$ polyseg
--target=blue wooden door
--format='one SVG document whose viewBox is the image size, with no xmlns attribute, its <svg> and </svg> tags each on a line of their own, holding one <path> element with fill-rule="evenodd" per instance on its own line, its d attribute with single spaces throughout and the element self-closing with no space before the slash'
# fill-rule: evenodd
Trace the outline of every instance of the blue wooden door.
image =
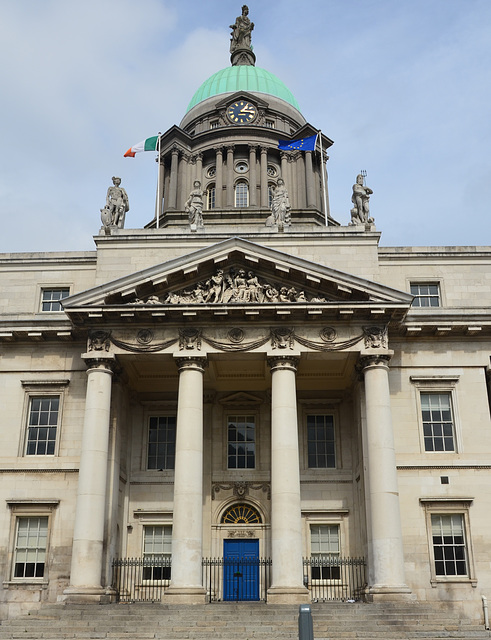
<svg viewBox="0 0 491 640">
<path fill-rule="evenodd" d="M 255 539 L 249 540 L 224 540 L 224 587 L 223 600 L 259 600 L 259 540 Z"/>
</svg>

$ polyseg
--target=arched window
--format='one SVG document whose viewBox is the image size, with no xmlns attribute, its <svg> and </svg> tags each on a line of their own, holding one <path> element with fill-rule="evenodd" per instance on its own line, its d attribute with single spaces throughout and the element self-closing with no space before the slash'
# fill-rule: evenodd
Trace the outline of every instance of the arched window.
<svg viewBox="0 0 491 640">
<path fill-rule="evenodd" d="M 222 524 L 257 524 L 263 522 L 259 513 L 253 506 L 245 504 L 237 504 L 230 507 L 223 515 L 221 521 Z"/>
<path fill-rule="evenodd" d="M 269 183 L 268 186 L 268 207 L 271 208 L 273 200 L 275 185 L 274 183 Z"/>
<path fill-rule="evenodd" d="M 235 188 L 235 207 L 248 207 L 248 199 L 249 191 L 247 182 L 243 181 L 237 181 Z"/>
<path fill-rule="evenodd" d="M 215 184 L 210 184 L 207 188 L 207 209 L 214 209 L 216 205 L 216 189 Z"/>
</svg>

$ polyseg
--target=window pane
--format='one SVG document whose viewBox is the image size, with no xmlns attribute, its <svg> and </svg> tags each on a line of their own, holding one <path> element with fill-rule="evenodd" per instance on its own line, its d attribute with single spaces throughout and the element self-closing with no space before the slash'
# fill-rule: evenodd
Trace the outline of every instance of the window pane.
<svg viewBox="0 0 491 640">
<path fill-rule="evenodd" d="M 149 421 L 147 461 L 147 469 L 174 469 L 176 416 L 150 416 Z"/>
<path fill-rule="evenodd" d="M 254 416 L 236 415 L 229 416 L 227 421 L 228 427 L 228 468 L 246 468 L 251 469 L 255 468 L 255 443 L 256 433 Z"/>
<path fill-rule="evenodd" d="M 14 552 L 14 567 L 13 574 L 15 578 L 40 578 L 44 576 L 44 572 L 47 538 L 48 517 L 22 517 L 17 519 L 17 527 L 16 540 Z"/>
<path fill-rule="evenodd" d="M 308 464 L 309 468 L 331 468 L 335 467 L 335 450 L 334 417 L 331 415 L 318 415 L 316 416 L 307 416 L 307 435 L 308 441 L 307 445 L 308 453 Z"/>
<path fill-rule="evenodd" d="M 42 311 L 63 311 L 61 301 L 65 298 L 69 296 L 69 288 L 59 288 L 55 289 L 42 289 L 42 301 L 41 307 Z"/>
<path fill-rule="evenodd" d="M 435 569 L 436 575 L 446 576 L 457 575 L 467 575 L 466 550 L 465 546 L 463 516 L 459 514 L 451 515 L 432 515 L 431 520 L 432 526 L 433 546 L 435 561 Z"/>
<path fill-rule="evenodd" d="M 26 443 L 26 455 L 54 455 L 55 449 L 59 411 L 59 396 L 47 396 L 45 397 L 32 397 L 30 401 L 28 424 Z"/>
<path fill-rule="evenodd" d="M 423 432 L 426 451 L 455 451 L 453 415 L 451 408 L 451 399 L 449 393 L 421 393 L 421 401 L 423 428 Z"/>
</svg>

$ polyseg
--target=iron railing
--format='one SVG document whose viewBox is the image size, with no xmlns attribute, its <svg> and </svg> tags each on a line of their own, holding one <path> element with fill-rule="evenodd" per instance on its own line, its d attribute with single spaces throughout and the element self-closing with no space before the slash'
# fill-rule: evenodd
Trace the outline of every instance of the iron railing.
<svg viewBox="0 0 491 640">
<path fill-rule="evenodd" d="M 304 573 L 304 585 L 310 590 L 312 602 L 363 600 L 366 583 L 366 563 L 364 558 L 354 558 L 331 555 L 309 557 L 303 559 Z"/>
<path fill-rule="evenodd" d="M 271 584 L 271 570 L 272 562 L 270 558 L 235 558 L 204 558 L 202 562 L 202 576 L 208 602 L 233 601 L 267 601 L 267 592 Z"/>
<path fill-rule="evenodd" d="M 118 602 L 156 602 L 160 601 L 164 592 L 170 583 L 171 573 L 171 556 L 155 556 L 151 558 L 125 558 L 112 560 L 112 585 L 117 593 Z"/>
<path fill-rule="evenodd" d="M 224 601 L 267 601 L 267 594 L 272 578 L 272 562 L 270 558 L 202 558 L 202 582 L 206 592 L 206 598 L 209 603 Z M 304 584 L 310 591 L 311 601 L 316 602 L 363 600 L 366 583 L 366 563 L 364 558 L 352 558 L 351 557 L 332 556 L 312 556 L 303 560 L 304 574 Z M 171 556 L 155 556 L 151 558 L 125 558 L 112 560 L 112 585 L 116 592 L 118 601 L 127 603 L 136 602 L 159 602 L 170 584 L 171 574 Z"/>
</svg>

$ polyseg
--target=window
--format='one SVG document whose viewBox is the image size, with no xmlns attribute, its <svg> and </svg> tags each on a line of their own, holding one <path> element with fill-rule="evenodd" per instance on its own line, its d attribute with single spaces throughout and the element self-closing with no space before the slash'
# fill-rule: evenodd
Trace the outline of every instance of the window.
<svg viewBox="0 0 491 640">
<path fill-rule="evenodd" d="M 311 576 L 313 580 L 324 579 L 332 579 L 336 580 L 340 579 L 340 566 L 334 566 L 339 557 L 340 549 L 339 525 L 335 524 L 311 524 L 310 529 L 311 541 L 312 571 Z"/>
<path fill-rule="evenodd" d="M 336 463 L 335 452 L 334 415 L 307 415 L 308 464 L 308 468 L 334 468 Z"/>
<path fill-rule="evenodd" d="M 60 396 L 34 396 L 30 398 L 28 420 L 26 450 L 26 455 L 54 455 L 56 443 L 60 403 Z"/>
<path fill-rule="evenodd" d="M 44 312 L 56 312 L 63 311 L 61 301 L 69 296 L 69 288 L 55 288 L 53 289 L 42 289 L 42 301 L 41 310 Z"/>
<path fill-rule="evenodd" d="M 14 555 L 13 572 L 13 578 L 44 578 L 47 544 L 48 516 L 40 516 L 38 517 L 17 517 L 16 526 Z"/>
<path fill-rule="evenodd" d="M 219 128 L 219 121 L 217 120 L 212 120 L 214 121 L 210 121 L 210 129 L 215 129 Z"/>
<path fill-rule="evenodd" d="M 440 307 L 440 288 L 438 283 L 410 283 L 410 291 L 415 297 L 412 303 L 412 307 Z"/>
<path fill-rule="evenodd" d="M 174 469 L 175 459 L 176 421 L 176 416 L 150 416 L 149 421 L 147 469 L 170 470 Z"/>
<path fill-rule="evenodd" d="M 248 207 L 248 184 L 243 181 L 238 181 L 235 187 L 235 207 Z"/>
<path fill-rule="evenodd" d="M 467 563 L 467 558 L 463 516 L 460 514 L 451 514 L 447 515 L 433 514 L 431 517 L 431 522 L 433 549 L 436 576 L 468 576 Z"/>
<path fill-rule="evenodd" d="M 455 451 L 454 432 L 454 425 L 450 393 L 432 393 L 420 392 L 424 442 L 424 451 Z"/>
<path fill-rule="evenodd" d="M 207 189 L 207 209 L 211 210 L 215 208 L 216 204 L 216 188 L 214 184 L 210 184 Z"/>
<path fill-rule="evenodd" d="M 228 469 L 255 469 L 255 417 L 250 415 L 236 415 L 228 417 Z"/>
<path fill-rule="evenodd" d="M 171 574 L 172 527 L 169 525 L 148 525 L 144 526 L 143 553 L 144 560 L 143 575 L 143 580 L 170 580 Z"/>
<path fill-rule="evenodd" d="M 273 201 L 275 186 L 273 183 L 269 183 L 268 186 L 268 207 L 271 209 Z"/>
<path fill-rule="evenodd" d="M 275 127 L 275 122 L 272 120 L 265 119 L 265 126 L 268 128 L 274 129 Z"/>
</svg>

